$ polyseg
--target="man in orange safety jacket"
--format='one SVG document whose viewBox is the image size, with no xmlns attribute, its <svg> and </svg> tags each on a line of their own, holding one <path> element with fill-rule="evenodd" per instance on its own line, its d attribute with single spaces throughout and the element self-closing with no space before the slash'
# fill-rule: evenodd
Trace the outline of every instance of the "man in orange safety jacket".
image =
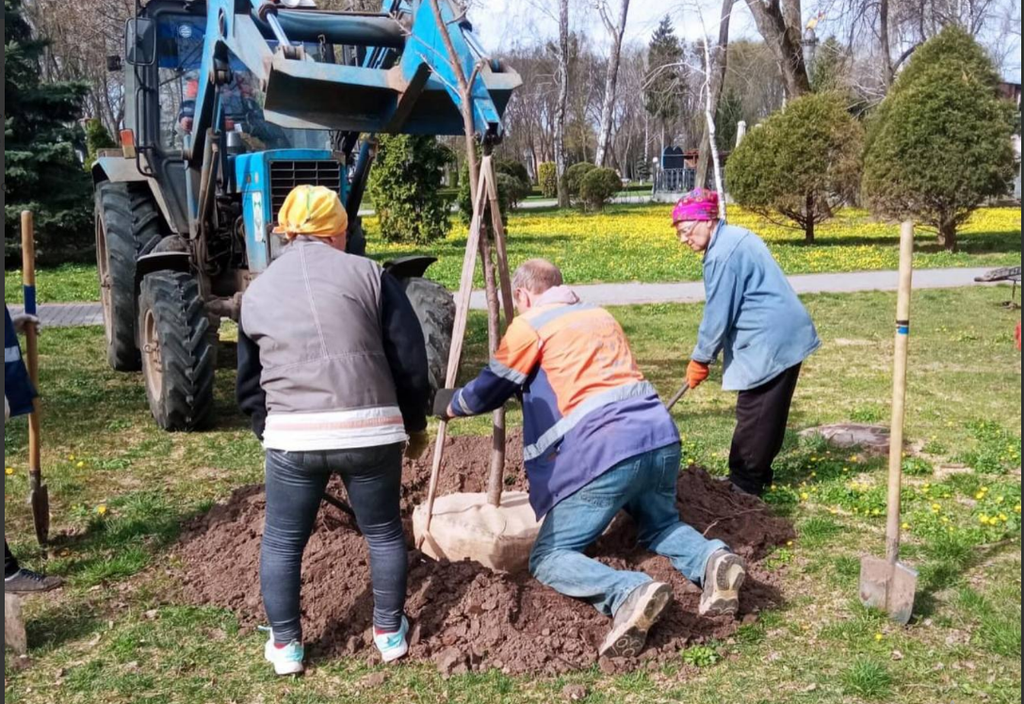
<svg viewBox="0 0 1024 704">
<path fill-rule="evenodd" d="M 538 259 L 522 265 L 512 281 L 520 316 L 511 324 L 497 353 L 477 379 L 461 389 L 438 392 L 434 412 L 444 419 L 488 414 L 522 392 L 524 413 L 524 457 L 529 478 L 531 503 L 543 525 L 531 557 L 531 573 L 541 582 L 565 595 L 584 600 L 615 621 L 601 649 L 602 657 L 637 657 L 645 646 L 649 630 L 663 616 L 673 597 L 671 588 L 642 573 L 617 571 L 586 556 L 583 552 L 603 534 L 619 512 L 625 510 L 637 521 L 641 545 L 668 558 L 687 579 L 703 588 L 700 614 L 735 615 L 739 606 L 739 591 L 745 578 L 745 564 L 720 541 L 710 541 L 682 522 L 676 504 L 681 455 L 679 432 L 654 389 L 640 371 L 622 327 L 608 311 L 585 304 L 564 284 L 561 272 L 551 263 Z"/>
</svg>

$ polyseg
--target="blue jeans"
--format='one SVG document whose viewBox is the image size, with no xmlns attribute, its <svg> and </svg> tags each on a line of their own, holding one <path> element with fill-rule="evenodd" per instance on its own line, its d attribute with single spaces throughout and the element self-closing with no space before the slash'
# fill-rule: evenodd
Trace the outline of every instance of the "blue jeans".
<svg viewBox="0 0 1024 704">
<path fill-rule="evenodd" d="M 330 476 L 335 472 L 342 477 L 359 526 L 369 546 L 374 599 L 374 626 L 385 633 L 400 631 L 407 591 L 408 556 L 400 509 L 403 444 L 323 452 L 293 452 L 268 451 L 266 458 L 266 524 L 262 543 L 260 572 L 261 590 L 266 612 L 277 644 L 286 645 L 293 641 L 302 642 L 300 593 L 302 557 L 312 532 Z"/>
<path fill-rule="evenodd" d="M 629 459 L 616 466 L 558 505 L 547 515 L 531 556 L 531 572 L 538 581 L 564 595 L 586 601 L 607 616 L 614 616 L 632 592 L 653 580 L 643 573 L 617 571 L 586 556 L 582 553 L 603 534 L 620 511 L 625 510 L 638 524 L 640 545 L 670 559 L 675 568 L 696 585 L 702 585 L 709 559 L 717 551 L 729 548 L 720 541 L 709 541 L 692 528 L 682 523 L 676 504 L 681 455 L 680 445 L 676 444 Z"/>
</svg>

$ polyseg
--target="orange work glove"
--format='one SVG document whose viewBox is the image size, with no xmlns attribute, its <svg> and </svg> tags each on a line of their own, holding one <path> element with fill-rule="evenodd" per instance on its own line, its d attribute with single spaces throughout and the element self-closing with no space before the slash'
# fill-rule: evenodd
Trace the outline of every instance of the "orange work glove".
<svg viewBox="0 0 1024 704">
<path fill-rule="evenodd" d="M 690 361 L 687 371 L 687 381 L 691 390 L 696 389 L 709 378 L 710 372 L 709 365 L 695 361 Z"/>
</svg>

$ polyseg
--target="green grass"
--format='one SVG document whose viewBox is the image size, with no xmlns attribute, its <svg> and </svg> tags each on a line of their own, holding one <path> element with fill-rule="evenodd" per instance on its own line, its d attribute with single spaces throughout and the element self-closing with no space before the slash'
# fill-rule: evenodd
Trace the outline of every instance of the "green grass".
<svg viewBox="0 0 1024 704">
<path fill-rule="evenodd" d="M 1021 360 L 1011 341 L 1018 314 L 1000 308 L 1008 289 L 925 291 L 915 296 L 907 436 L 915 446 L 927 446 L 932 475 L 907 477 L 905 559 L 922 571 L 916 621 L 904 629 L 861 607 L 856 598 L 861 555 L 883 555 L 885 463 L 798 439 L 795 430 L 854 417 L 868 408 L 883 422 L 891 389 L 893 295 L 815 296 L 807 299 L 826 345 L 805 368 L 771 503 L 797 523 L 799 538 L 769 559 L 785 603 L 724 643 L 694 644 L 673 665 L 616 677 L 589 670 L 558 678 L 512 678 L 494 672 L 442 680 L 431 667 L 405 666 L 382 671 L 361 660 L 314 660 L 314 668 L 303 681 L 275 681 L 261 662 L 261 636 L 241 630 L 233 614 L 212 606 L 189 606 L 182 597 L 172 551 L 181 525 L 242 485 L 261 481 L 262 453 L 231 404 L 233 375 L 224 369 L 218 374 L 216 427 L 197 435 L 164 435 L 149 420 L 140 376 L 115 374 L 104 366 L 100 329 L 50 330 L 42 338 L 45 433 L 43 464 L 51 490 L 57 539 L 46 560 L 32 542 L 26 495 L 24 422 L 6 428 L 5 528 L 15 551 L 30 566 L 42 567 L 69 580 L 63 593 L 26 602 L 32 648 L 30 668 L 21 670 L 5 659 L 5 701 L 18 704 L 154 702 L 180 704 L 371 702 L 375 704 L 546 704 L 563 701 L 563 689 L 572 683 L 588 691 L 587 704 L 686 702 L 697 704 L 821 704 L 982 702 L 1004 704 L 1020 701 L 1020 494 Z M 664 394 L 679 387 L 702 307 L 664 305 L 616 310 L 644 369 Z M 724 473 L 735 398 L 708 383 L 675 409 L 689 458 Z M 481 317 L 473 316 L 467 370 L 481 364 L 487 339 Z M 486 433 L 487 420 L 454 425 L 459 433 Z M 947 468 L 970 457 L 979 462 L 975 470 L 962 475 Z M 366 678 L 384 671 L 386 684 L 370 689 Z"/>
<path fill-rule="evenodd" d="M 524 211 L 511 216 L 509 226 L 509 255 L 513 267 L 529 258 L 545 257 L 560 265 L 571 283 L 699 281 L 702 275 L 700 258 L 679 245 L 670 226 L 670 205 L 617 205 L 597 214 L 550 210 Z M 896 270 L 898 266 L 898 226 L 874 222 L 864 211 L 848 210 L 819 228 L 817 244 L 808 247 L 801 232 L 769 224 L 735 207 L 730 214 L 730 222 L 750 228 L 764 238 L 787 274 Z M 980 210 L 964 228 L 961 253 L 949 254 L 937 246 L 935 235 L 922 230 L 918 235 L 915 263 L 918 268 L 995 267 L 1021 264 L 1020 208 Z M 368 251 L 380 261 L 413 254 L 431 255 L 440 260 L 430 269 L 430 276 L 452 289 L 458 288 L 468 228 L 458 223 L 448 238 L 427 248 L 381 242 L 376 218 L 368 217 L 364 222 L 368 233 Z M 68 266 L 39 273 L 40 300 L 44 302 L 91 301 L 99 298 L 94 267 Z M 21 300 L 19 276 L 9 271 L 5 278 L 5 301 L 12 304 Z M 863 404 L 859 418 L 875 418 L 881 413 L 877 405 Z"/>
<path fill-rule="evenodd" d="M 99 300 L 99 287 L 95 265 L 73 265 L 69 264 L 54 268 L 37 271 L 37 295 L 40 303 L 74 302 L 91 302 Z M 5 304 L 23 304 L 22 281 L 22 272 L 19 270 L 5 271 Z"/>
</svg>

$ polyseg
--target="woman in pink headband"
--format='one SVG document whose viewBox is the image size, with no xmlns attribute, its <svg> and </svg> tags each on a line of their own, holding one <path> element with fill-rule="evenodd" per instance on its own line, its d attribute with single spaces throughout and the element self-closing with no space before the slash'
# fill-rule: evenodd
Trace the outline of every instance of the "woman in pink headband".
<svg viewBox="0 0 1024 704">
<path fill-rule="evenodd" d="M 791 406 L 803 362 L 821 345 L 812 320 L 763 241 L 748 230 L 732 226 L 720 219 L 718 193 L 697 189 L 681 199 L 673 211 L 673 223 L 681 242 L 702 256 L 707 303 L 697 342 L 687 373 L 690 389 L 696 388 L 709 378 L 711 363 L 723 355 L 723 389 L 738 392 L 737 425 L 730 457 L 730 479 L 739 490 L 760 496 L 773 482 L 772 464 L 782 448 Z"/>
</svg>

